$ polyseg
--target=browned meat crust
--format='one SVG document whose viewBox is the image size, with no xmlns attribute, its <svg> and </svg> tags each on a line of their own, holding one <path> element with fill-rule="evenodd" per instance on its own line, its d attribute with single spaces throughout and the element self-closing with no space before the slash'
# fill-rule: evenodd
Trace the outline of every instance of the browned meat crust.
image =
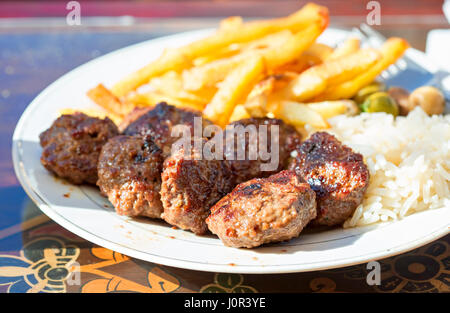
<svg viewBox="0 0 450 313">
<path fill-rule="evenodd" d="M 211 214 L 206 221 L 210 231 L 218 235 L 225 245 L 233 247 L 241 247 L 252 248 L 266 243 L 282 241 L 297 237 L 308 222 L 316 217 L 316 209 L 315 194 L 304 180 L 293 171 L 283 171 L 267 178 L 253 179 L 237 186 L 234 190 L 219 201 L 211 210 Z"/>
<path fill-rule="evenodd" d="M 316 192 L 318 213 L 317 219 L 312 223 L 318 225 L 325 225 L 329 226 L 342 224 L 345 220 L 351 216 L 362 200 L 369 183 L 369 172 L 366 165 L 364 164 L 362 155 L 354 152 L 348 147 L 343 145 L 332 135 L 325 132 L 316 132 L 296 149 L 297 156 L 292 161 L 289 168 L 294 169 L 309 183 L 312 189 Z"/>
<path fill-rule="evenodd" d="M 190 230 L 197 234 L 204 234 L 207 230 L 205 219 L 209 215 L 210 209 L 217 201 L 232 189 L 231 171 L 225 162 L 218 160 L 213 160 L 199 159 L 202 153 L 193 145 L 186 149 L 182 147 L 175 153 L 169 157 L 164 162 L 164 169 L 162 175 L 161 197 L 164 209 L 162 217 L 167 222 L 180 228 Z"/>
<path fill-rule="evenodd" d="M 170 156 L 172 144 L 180 138 L 171 136 L 173 127 L 179 124 L 189 126 L 192 136 L 194 135 L 194 120 L 196 117 L 201 119 L 203 128 L 212 123 L 207 120 L 202 118 L 201 112 L 192 110 L 181 109 L 163 102 L 161 102 L 154 107 L 154 108 L 143 114 L 136 120 L 126 127 L 123 133 L 127 135 L 149 136 L 161 149 L 164 157 Z M 203 134 L 199 134 L 200 137 Z"/>
<path fill-rule="evenodd" d="M 117 127 L 109 118 L 101 119 L 90 117 L 82 113 L 76 113 L 69 115 L 63 115 L 56 119 L 50 128 L 40 134 L 40 143 L 43 148 L 41 158 L 41 162 L 46 169 L 67 180 L 75 184 L 80 184 L 84 183 L 95 184 L 97 180 L 97 163 L 101 148 L 109 138 L 116 136 L 118 133 Z"/>
<path fill-rule="evenodd" d="M 134 122 L 143 115 L 151 110 L 152 110 L 153 107 L 136 107 L 129 113 L 125 116 L 118 127 L 121 132 L 125 130 L 130 124 Z"/>
<path fill-rule="evenodd" d="M 246 181 L 253 178 L 260 178 L 267 177 L 286 168 L 291 152 L 301 141 L 301 136 L 297 132 L 294 127 L 286 124 L 281 120 L 268 118 L 250 118 L 237 121 L 230 124 L 224 135 L 225 146 L 233 147 L 232 143 L 227 143 L 231 140 L 234 140 L 234 149 L 230 152 L 224 148 L 226 158 L 231 167 L 236 184 Z M 273 138 L 273 145 L 278 147 L 278 163 L 276 169 L 269 171 L 265 171 L 261 169 L 261 165 L 271 163 L 270 159 L 263 160 L 258 153 L 257 159 L 250 159 L 249 154 L 250 145 L 249 142 L 249 134 L 245 132 L 245 140 L 244 142 L 242 136 L 238 136 L 236 132 L 237 127 L 247 127 L 253 125 L 255 126 L 257 130 L 263 132 L 260 128 L 262 126 L 267 126 L 267 139 L 266 150 L 269 154 L 273 151 L 272 142 Z M 238 160 L 238 144 L 245 144 L 244 150 L 245 152 L 245 159 Z M 271 125 L 278 125 L 278 137 L 272 136 Z M 260 141 L 258 136 L 254 142 L 260 151 L 259 147 Z M 233 131 L 228 128 L 233 127 L 235 136 L 228 134 Z M 230 161 L 230 157 L 234 159 Z"/>
<path fill-rule="evenodd" d="M 139 137 L 127 136 L 116 136 L 108 141 L 104 146 L 100 155 L 98 167 L 98 174 L 99 178 L 97 184 L 103 194 L 107 195 L 119 215 L 134 216 L 143 216 L 159 218 L 162 212 L 162 206 L 159 193 L 161 186 L 161 174 L 163 159 L 160 149 L 149 139 L 144 139 Z"/>
</svg>

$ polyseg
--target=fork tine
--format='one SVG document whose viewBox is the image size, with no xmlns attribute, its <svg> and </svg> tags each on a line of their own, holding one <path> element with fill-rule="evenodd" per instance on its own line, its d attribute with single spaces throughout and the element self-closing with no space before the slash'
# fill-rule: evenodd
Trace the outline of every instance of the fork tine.
<svg viewBox="0 0 450 313">
<path fill-rule="evenodd" d="M 360 24 L 360 28 L 364 30 L 369 36 L 375 37 L 383 42 L 387 39 L 380 33 L 368 25 L 364 23 Z M 404 69 L 407 67 L 407 63 L 413 64 L 421 68 L 415 61 L 411 59 L 405 54 L 402 58 L 397 61 L 396 63 L 399 68 Z"/>
<path fill-rule="evenodd" d="M 362 38 L 359 39 L 366 40 L 368 39 L 365 33 L 362 32 L 360 28 L 356 27 L 353 27 L 352 30 L 355 34 Z"/>
<path fill-rule="evenodd" d="M 378 41 L 383 42 L 386 40 L 386 37 L 385 37 L 380 33 L 368 25 L 364 23 L 360 24 L 360 28 L 370 37 L 373 37 L 377 39 Z"/>
<path fill-rule="evenodd" d="M 417 62 L 406 54 L 401 58 L 394 64 L 384 71 L 379 75 L 379 79 L 384 80 L 388 80 L 391 76 L 395 76 L 398 72 L 406 70 L 409 67 L 415 67 L 426 72 L 431 74 L 431 73 L 421 65 L 417 63 Z M 372 42 L 376 41 L 378 44 L 382 44 L 386 39 L 383 35 L 365 23 L 361 23 L 359 28 L 355 28 L 357 32 L 363 36 L 363 38 L 374 39 Z M 443 72 L 441 76 L 439 72 L 432 74 L 433 76 L 434 76 L 430 84 L 435 86 L 439 88 L 443 92 L 445 97 L 447 101 L 450 101 L 450 92 L 442 83 L 443 78 L 450 76 L 448 72 Z"/>
</svg>

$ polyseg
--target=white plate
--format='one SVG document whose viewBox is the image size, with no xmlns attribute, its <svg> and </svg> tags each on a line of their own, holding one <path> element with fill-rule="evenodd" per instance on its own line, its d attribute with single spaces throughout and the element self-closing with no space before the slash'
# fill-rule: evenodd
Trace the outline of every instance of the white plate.
<svg viewBox="0 0 450 313">
<path fill-rule="evenodd" d="M 270 245 L 256 249 L 249 250 L 224 247 L 220 240 L 212 236 L 200 237 L 186 231 L 173 229 L 163 222 L 143 219 L 135 220 L 116 215 L 107 200 L 101 196 L 96 188 L 85 186 L 73 186 L 53 177 L 41 165 L 39 161 L 41 150 L 37 136 L 57 118 L 59 109 L 67 107 L 81 108 L 95 106 L 85 95 L 86 91 L 100 82 L 109 86 L 126 74 L 140 67 L 159 55 L 165 47 L 181 45 L 206 35 L 212 30 L 201 30 L 153 40 L 122 49 L 92 61 L 68 73 L 49 86 L 29 105 L 17 125 L 13 138 L 13 160 L 17 177 L 32 200 L 52 219 L 72 232 L 96 244 L 136 258 L 170 266 L 203 271 L 246 273 L 278 273 L 308 271 L 340 267 L 366 262 L 404 252 L 425 244 L 447 234 L 449 230 L 450 210 L 444 208 L 416 214 L 394 223 L 387 223 L 369 227 L 346 229 L 335 229 L 316 233 L 306 232 L 298 238 L 285 243 Z M 348 32 L 329 28 L 321 37 L 321 41 L 331 44 L 339 42 L 347 36 Z M 419 51 L 409 50 L 420 63 L 428 63 Z M 68 198 L 62 195 L 70 193 Z"/>
</svg>

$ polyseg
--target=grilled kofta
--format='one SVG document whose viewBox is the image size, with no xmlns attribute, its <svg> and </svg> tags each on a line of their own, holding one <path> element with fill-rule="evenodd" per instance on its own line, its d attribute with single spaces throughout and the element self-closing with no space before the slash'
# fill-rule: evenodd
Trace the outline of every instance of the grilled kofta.
<svg viewBox="0 0 450 313">
<path fill-rule="evenodd" d="M 118 215 L 135 216 L 145 216 L 155 218 L 159 218 L 163 210 L 159 192 L 161 187 L 161 174 L 163 159 L 161 149 L 148 138 L 121 135 L 110 139 L 103 147 L 99 158 L 98 169 L 98 174 L 99 178 L 97 184 L 100 188 L 102 194 L 106 195 L 115 208 Z"/>
<path fill-rule="evenodd" d="M 316 193 L 317 203 L 317 217 L 312 223 L 316 225 L 325 225 L 330 226 L 342 224 L 346 219 L 350 217 L 361 202 L 369 183 L 369 172 L 367 166 L 364 164 L 362 155 L 357 153 L 337 140 L 333 135 L 325 132 L 316 132 L 307 140 L 298 146 L 294 153 L 295 156 L 288 167 L 297 171 L 309 184 Z"/>
<path fill-rule="evenodd" d="M 292 126 L 285 124 L 282 120 L 270 118 L 249 118 L 234 122 L 228 125 L 224 133 L 224 159 L 226 159 L 232 169 L 235 185 L 254 178 L 260 178 L 267 177 L 286 168 L 291 152 L 301 141 L 301 136 Z M 266 137 L 265 143 L 260 139 Z M 261 155 L 263 152 L 267 152 L 266 156 Z M 271 169 L 269 164 L 275 164 Z M 267 128 L 264 130 L 262 126 Z"/>
<path fill-rule="evenodd" d="M 206 221 L 210 231 L 218 235 L 226 246 L 252 248 L 266 243 L 282 241 L 297 237 L 305 226 L 316 217 L 316 208 L 315 193 L 305 181 L 294 171 L 286 170 L 266 178 L 256 178 L 238 185 L 231 193 L 227 195 L 214 205 L 209 216 Z"/>
<path fill-rule="evenodd" d="M 124 117 L 119 125 L 118 126 L 120 132 L 124 131 L 130 124 L 134 122 L 138 119 L 143 115 L 153 109 L 151 108 L 153 107 L 136 107 Z"/>
<path fill-rule="evenodd" d="M 201 112 L 187 109 L 181 109 L 163 102 L 161 102 L 152 109 L 143 114 L 133 122 L 128 125 L 123 132 L 123 134 L 128 135 L 150 137 L 161 149 L 164 157 L 170 156 L 172 144 L 180 138 L 176 136 L 172 136 L 172 129 L 177 125 L 187 125 L 193 137 L 194 133 L 195 117 L 201 122 L 201 128 L 211 124 L 208 120 L 202 118 Z M 201 137 L 203 134 L 197 134 Z"/>
<path fill-rule="evenodd" d="M 43 149 L 41 157 L 41 162 L 45 168 L 59 176 L 75 184 L 80 184 L 84 183 L 93 184 L 97 183 L 97 165 L 99 156 L 102 146 L 106 143 L 108 139 L 117 135 L 118 130 L 114 123 L 108 118 L 102 119 L 90 117 L 82 113 L 76 113 L 68 115 L 63 115 L 56 119 L 49 129 L 40 134 L 40 143 Z"/>
<path fill-rule="evenodd" d="M 165 160 L 162 174 L 161 199 L 163 204 L 164 210 L 162 217 L 165 221 L 182 229 L 186 229 L 198 234 L 204 234 L 207 230 L 205 219 L 209 215 L 210 209 L 215 203 L 232 189 L 231 171 L 225 162 L 218 160 L 208 160 L 202 157 L 202 150 L 193 142 L 181 147 Z M 199 141 L 200 146 L 204 145 L 205 139 Z"/>
</svg>

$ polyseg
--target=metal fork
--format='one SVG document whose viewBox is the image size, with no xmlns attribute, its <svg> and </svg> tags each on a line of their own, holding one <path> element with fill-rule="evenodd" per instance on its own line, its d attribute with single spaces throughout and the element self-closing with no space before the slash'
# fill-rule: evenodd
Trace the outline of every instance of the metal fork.
<svg viewBox="0 0 450 313">
<path fill-rule="evenodd" d="M 387 69 L 380 75 L 379 80 L 391 86 L 401 86 L 411 91 L 418 87 L 425 85 L 431 85 L 436 87 L 442 91 L 447 101 L 447 107 L 450 100 L 450 90 L 444 87 L 442 83 L 445 78 L 450 79 L 450 73 L 443 71 L 438 71 L 433 73 L 428 70 L 409 57 L 408 58 L 407 52 L 405 55 Z M 364 42 L 370 46 L 378 47 L 382 45 L 386 38 L 368 25 L 363 23 L 359 28 L 353 28 L 354 33 L 358 34 Z"/>
</svg>

